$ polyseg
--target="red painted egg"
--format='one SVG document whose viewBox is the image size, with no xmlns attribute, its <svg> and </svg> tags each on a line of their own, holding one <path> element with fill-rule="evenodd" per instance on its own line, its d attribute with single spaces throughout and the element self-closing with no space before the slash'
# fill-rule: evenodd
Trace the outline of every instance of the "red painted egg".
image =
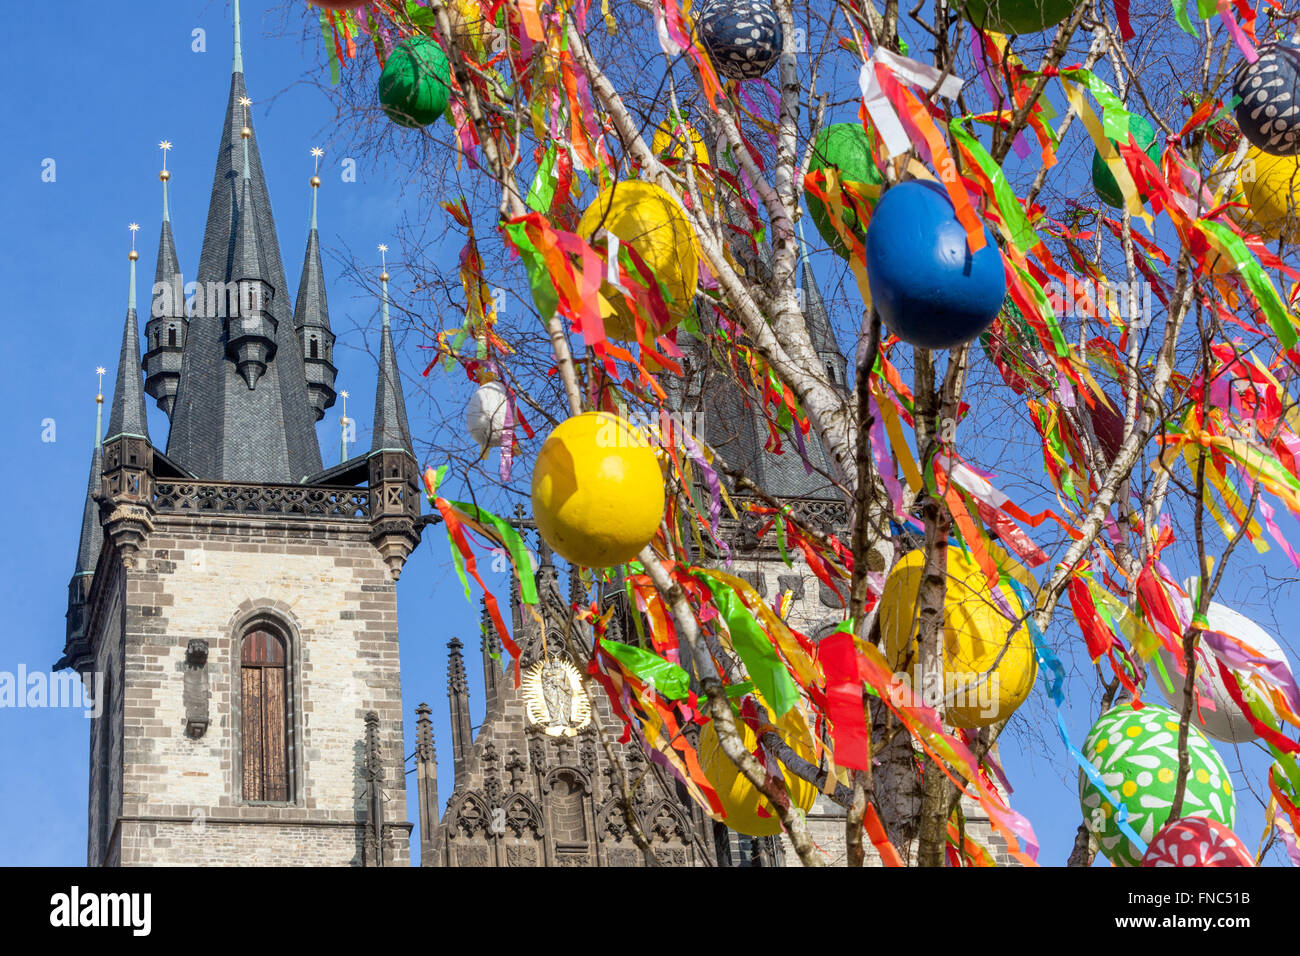
<svg viewBox="0 0 1300 956">
<path fill-rule="evenodd" d="M 1164 826 L 1150 843 L 1141 863 L 1142 867 L 1253 867 L 1255 863 L 1251 852 L 1229 827 L 1217 821 L 1202 817 L 1185 817 Z"/>
</svg>

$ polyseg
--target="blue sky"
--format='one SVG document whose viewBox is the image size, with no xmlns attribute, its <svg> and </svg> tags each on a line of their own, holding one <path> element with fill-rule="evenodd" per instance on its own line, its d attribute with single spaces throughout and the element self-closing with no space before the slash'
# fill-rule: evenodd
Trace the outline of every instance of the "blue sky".
<svg viewBox="0 0 1300 956">
<path fill-rule="evenodd" d="M 128 222 L 138 222 L 142 290 L 151 281 L 160 218 L 159 140 L 171 140 L 171 213 L 183 271 L 191 276 L 196 266 L 230 75 L 229 4 L 215 0 L 142 0 L 87 16 L 85 2 L 22 4 L 7 19 L 4 56 L 14 94 L 0 170 L 5 186 L 5 244 L 0 273 L 10 306 L 7 368 L 0 378 L 1 436 L 11 466 L 11 519 L 4 524 L 0 564 L 9 628 L 0 650 L 0 671 L 48 671 L 63 647 L 67 581 L 72 569 L 93 433 L 96 365 L 105 365 L 111 394 L 127 292 Z M 310 147 L 325 147 L 320 225 L 341 389 L 347 388 L 360 442 L 368 441 L 378 328 L 377 305 L 370 293 L 340 278 L 339 251 L 363 254 L 392 239 L 402 212 L 401 192 L 388 178 L 360 163 L 355 184 L 340 179 L 348 131 L 334 128 L 335 111 L 326 94 L 302 79 L 323 74 L 320 43 L 282 37 L 283 5 L 245 0 L 244 66 L 289 281 L 297 283 L 309 211 Z M 78 710 L 4 709 L 0 722 L 0 864 L 82 864 L 85 859 L 89 723 Z M 445 691 L 445 644 L 454 634 L 466 641 L 470 668 L 478 669 L 477 604 L 466 603 L 450 564 L 444 535 L 434 528 L 405 568 L 399 588 L 404 703 L 407 716 L 407 754 L 414 750 L 413 708 L 428 700 L 436 717 L 444 801 L 451 790 L 451 760 Z M 1053 714 L 1040 691 L 1024 711 L 1033 728 L 1004 737 L 1002 760 L 1016 790 L 1012 804 L 1036 825 L 1045 864 L 1065 861 L 1079 817 L 1074 775 L 1053 730 Z M 416 438 L 443 396 L 453 409 L 467 397 L 435 377 L 432 401 L 408 396 Z M 1252 847 L 1262 830 L 1262 811 L 1242 792 L 1237 830 Z M 418 334 L 399 335 L 399 359 L 406 376 L 415 376 L 425 363 Z M 327 462 L 338 449 L 337 405 L 319 426 Z M 1085 663 L 1069 684 L 1075 699 L 1088 702 L 1095 686 Z M 1075 744 L 1081 743 L 1091 718 L 1082 702 L 1067 713 Z M 167 421 L 150 401 L 150 432 L 162 443 Z M 1242 750 L 1256 784 L 1266 762 Z M 400 263 L 390 263 L 399 300 L 404 282 Z M 481 717 L 482 695 L 476 682 L 472 702 L 475 722 Z M 195 29 L 206 31 L 206 52 L 193 51 Z M 46 420 L 54 420 L 54 441 L 42 441 Z M 54 161 L 54 182 L 41 180 L 49 159 Z M 851 284 L 822 283 L 855 297 Z M 1231 768 L 1239 761 L 1220 745 Z M 416 816 L 412 789 L 407 819 Z M 455 247 L 443 259 L 454 269 Z"/>
</svg>

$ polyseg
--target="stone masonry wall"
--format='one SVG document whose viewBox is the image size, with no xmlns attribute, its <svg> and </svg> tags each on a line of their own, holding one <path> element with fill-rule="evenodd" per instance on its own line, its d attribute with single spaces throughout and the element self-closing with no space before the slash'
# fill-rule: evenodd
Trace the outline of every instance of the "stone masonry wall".
<svg viewBox="0 0 1300 956">
<path fill-rule="evenodd" d="M 361 861 L 365 796 L 362 769 L 366 711 L 378 711 L 385 773 L 386 864 L 407 865 L 410 827 L 406 816 L 395 585 L 369 540 L 367 525 L 254 518 L 162 516 L 154 518 L 155 528 L 126 575 L 126 638 L 124 648 L 124 759 L 121 862 L 127 865 L 176 864 L 358 865 Z M 289 636 L 291 802 L 250 807 L 242 799 L 238 745 L 239 643 L 243 630 L 262 614 L 278 624 Z M 183 696 L 187 643 L 196 637 L 208 641 L 207 680 L 210 724 L 200 740 L 187 737 Z"/>
</svg>

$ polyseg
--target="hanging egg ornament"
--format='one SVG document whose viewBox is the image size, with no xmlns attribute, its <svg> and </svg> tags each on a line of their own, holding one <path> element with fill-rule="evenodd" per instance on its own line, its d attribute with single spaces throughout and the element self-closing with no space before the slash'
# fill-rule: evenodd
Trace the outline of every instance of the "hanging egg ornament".
<svg viewBox="0 0 1300 956">
<path fill-rule="evenodd" d="M 668 312 L 666 324 L 657 324 L 651 314 L 645 314 L 647 340 L 664 334 L 681 321 L 691 307 L 697 284 L 700 258 L 696 240 L 683 211 L 675 199 L 659 186 L 637 180 L 617 181 L 602 191 L 580 217 L 577 232 L 599 249 L 609 249 L 605 234 L 611 234 L 636 249 L 672 301 L 664 301 Z M 600 288 L 600 308 L 607 336 L 614 339 L 636 341 L 635 318 L 621 293 L 606 281 Z"/>
<path fill-rule="evenodd" d="M 712 0 L 699 14 L 696 22 L 698 35 L 718 72 L 728 78 L 742 80 L 762 77 L 775 64 L 783 44 L 783 31 L 772 4 L 761 0 Z"/>
<path fill-rule="evenodd" d="M 1036 675 L 1036 657 L 1031 637 L 1023 625 L 1009 634 L 1014 622 L 1003 615 L 982 570 L 954 544 L 947 549 L 948 578 L 945 595 L 942 641 L 945 718 L 954 726 L 968 728 L 988 726 L 1009 717 L 1030 695 Z M 908 670 L 913 690 L 919 690 L 925 682 L 917 672 L 919 654 L 915 622 L 925 558 L 924 549 L 915 549 L 897 562 L 886 580 L 880 601 L 880 626 L 887 658 L 896 670 Z M 1022 610 L 1014 595 L 1004 589 L 1010 611 L 1019 617 Z M 1006 565 L 1010 574 L 1017 575 L 1008 558 Z"/>
<path fill-rule="evenodd" d="M 725 824 L 735 831 L 752 836 L 774 836 L 783 832 L 780 820 L 770 803 L 723 751 L 714 722 L 710 721 L 700 732 L 697 754 L 701 768 L 716 792 L 723 807 Z M 779 764 L 792 807 L 806 812 L 812 808 L 819 792 L 813 784 L 789 771 L 783 764 Z M 752 753 L 757 743 L 754 732 L 742 721 L 738 721 L 746 749 Z M 791 745 L 797 753 L 810 763 L 817 765 L 817 757 L 807 746 L 796 743 Z M 760 806 L 769 816 L 759 816 Z"/>
<path fill-rule="evenodd" d="M 829 169 L 836 169 L 841 182 L 878 187 L 883 182 L 873 158 L 871 139 L 861 122 L 830 124 L 822 128 L 815 139 L 808 173 L 815 173 Z M 806 189 L 805 196 L 809 212 L 819 233 L 835 253 L 845 259 L 850 259 L 850 252 L 835 229 L 830 212 L 822 200 Z M 845 198 L 841 217 L 844 225 L 860 239 L 865 236 L 865 226 Z"/>
<path fill-rule="evenodd" d="M 1300 153 L 1300 45 L 1285 40 L 1260 47 L 1257 62 L 1241 64 L 1236 77 L 1233 93 L 1240 99 L 1234 113 L 1240 130 L 1252 144 L 1267 153 L 1279 156 L 1294 156 Z"/>
<path fill-rule="evenodd" d="M 685 179 L 684 165 L 688 163 L 694 167 L 693 174 L 706 214 L 711 216 L 715 191 L 710 156 L 703 139 L 694 127 L 683 120 L 675 120 L 671 117 L 662 122 L 656 129 L 651 142 L 651 151 Z M 683 189 L 684 201 L 688 199 L 689 190 Z"/>
<path fill-rule="evenodd" d="M 967 0 L 964 9 L 967 19 L 981 29 L 1011 35 L 1037 33 L 1062 22 L 1071 15 L 1077 4 L 1076 0 Z"/>
<path fill-rule="evenodd" d="M 969 251 L 966 234 L 942 185 L 913 179 L 888 190 L 878 202 L 866 232 L 866 263 L 873 304 L 889 331 L 913 346 L 934 349 L 950 349 L 975 339 L 996 317 L 1007 292 L 1001 254 L 988 228 L 984 228 L 985 246 L 973 254 Z"/>
<path fill-rule="evenodd" d="M 385 114 L 396 124 L 409 128 L 425 127 L 439 119 L 447 109 L 451 82 L 449 62 L 440 45 L 429 37 L 413 36 L 394 48 L 381 74 L 378 86 L 378 97 Z"/>
<path fill-rule="evenodd" d="M 1241 225 L 1268 240 L 1282 240 L 1287 243 L 1300 242 L 1300 157 L 1275 156 L 1252 147 L 1238 172 L 1238 179 L 1249 210 Z"/>
<path fill-rule="evenodd" d="M 1110 169 L 1097 150 L 1094 150 L 1091 172 L 1094 187 L 1099 197 L 1108 205 L 1115 208 L 1122 208 L 1124 204 L 1124 197 L 1119 185 Z M 1130 114 L 1130 132 L 1140 148 L 1144 150 L 1154 162 L 1159 163 L 1160 151 L 1156 138 L 1156 131 L 1150 122 L 1140 115 Z M 1140 198 L 1144 203 L 1147 197 L 1140 194 Z"/>
<path fill-rule="evenodd" d="M 1256 862 L 1247 847 L 1232 829 L 1214 820 L 1202 817 L 1183 817 L 1164 826 L 1150 843 L 1141 863 L 1141 867 L 1254 867 Z"/>
<path fill-rule="evenodd" d="M 466 407 L 466 423 L 471 436 L 484 452 L 489 448 L 500 446 L 503 438 L 508 404 L 508 393 L 500 381 L 492 381 L 484 384 L 476 390 Z"/>
<path fill-rule="evenodd" d="M 661 524 L 665 505 L 664 480 L 656 454 L 642 433 L 617 416 L 604 412 L 589 412 L 568 418 L 553 430 L 544 443 L 533 470 L 531 489 L 532 509 L 540 533 L 554 551 L 570 563 L 586 567 L 603 568 L 628 562 L 651 540 Z"/>
<path fill-rule="evenodd" d="M 1216 660 L 1202 641 L 1198 648 L 1197 685 L 1202 694 L 1212 699 L 1214 710 L 1202 706 L 1193 711 L 1191 724 L 1215 739 L 1233 743 L 1241 743 L 1253 740 L 1258 736 L 1240 709 L 1234 702 L 1218 670 Z M 1287 662 L 1286 654 L 1277 642 L 1255 622 L 1225 605 L 1211 602 L 1206 614 L 1209 629 L 1237 638 L 1266 658 Z M 1162 680 L 1158 682 L 1167 700 L 1175 707 L 1181 707 L 1186 679 L 1180 653 L 1176 655 L 1162 646 L 1159 651 L 1173 689 L 1167 691 Z M 1237 671 L 1236 676 L 1244 695 L 1266 698 L 1252 690 L 1252 681 L 1244 674 Z"/>
<path fill-rule="evenodd" d="M 1095 767 L 1111 795 L 1124 805 L 1131 828 L 1148 845 L 1166 822 L 1173 804 L 1179 767 L 1178 749 L 1179 715 L 1167 708 L 1148 704 L 1138 711 L 1127 701 L 1110 709 L 1095 723 L 1084 742 L 1083 756 Z M 1190 766 L 1182 810 L 1183 817 L 1207 817 L 1230 828 L 1235 824 L 1236 806 L 1232 784 L 1223 761 L 1194 724 L 1187 735 Z M 1102 853 L 1116 866 L 1138 866 L 1142 861 L 1134 845 L 1119 829 L 1115 810 L 1081 770 L 1079 778 L 1079 793 L 1084 822 L 1097 840 Z"/>
</svg>

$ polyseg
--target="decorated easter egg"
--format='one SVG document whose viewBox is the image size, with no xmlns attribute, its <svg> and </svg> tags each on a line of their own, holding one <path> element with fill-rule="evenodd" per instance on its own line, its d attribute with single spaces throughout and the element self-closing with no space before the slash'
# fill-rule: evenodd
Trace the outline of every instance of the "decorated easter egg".
<svg viewBox="0 0 1300 956">
<path fill-rule="evenodd" d="M 531 486 L 533 512 L 540 533 L 555 552 L 574 565 L 603 568 L 631 561 L 655 534 L 662 518 L 665 504 L 664 481 L 656 454 L 640 431 L 629 426 L 626 420 L 605 412 L 589 412 L 566 419 L 546 439 L 534 467 Z"/>
<path fill-rule="evenodd" d="M 1235 80 L 1234 93 L 1240 99 L 1234 113 L 1240 130 L 1253 145 L 1269 154 L 1287 156 L 1300 155 L 1300 46 L 1287 40 L 1261 46 L 1256 63 L 1242 63 Z"/>
<path fill-rule="evenodd" d="M 1142 867 L 1251 867 L 1256 864 L 1248 848 L 1230 828 L 1214 820 L 1203 817 L 1184 817 L 1165 825 L 1150 843 L 1141 863 Z"/>
<path fill-rule="evenodd" d="M 982 570 L 957 546 L 947 548 L 948 578 L 945 594 L 942 642 L 944 676 L 945 716 L 952 725 L 965 728 L 989 726 L 1010 716 L 1027 698 L 1032 690 L 1037 670 L 1033 641 L 1024 625 L 1011 632 L 1015 621 L 1007 617 L 995 598 Z M 896 670 L 908 670 L 914 691 L 920 688 L 916 615 L 926 552 L 918 548 L 905 555 L 890 572 L 880 599 L 880 626 L 887 658 Z M 1008 611 L 1018 617 L 1023 611 L 1014 594 L 1007 594 Z M 1024 571 L 1003 555 L 1009 574 Z M 1023 581 L 1032 589 L 1034 581 L 1025 573 Z"/>
<path fill-rule="evenodd" d="M 1257 735 L 1246 718 L 1234 702 L 1218 671 L 1216 660 L 1203 642 L 1198 647 L 1197 683 L 1203 695 L 1212 699 L 1214 710 L 1202 706 L 1193 712 L 1192 723 L 1213 738 L 1227 742 L 1240 743 L 1256 739 Z M 1207 610 L 1206 617 L 1209 628 L 1238 639 L 1270 659 L 1287 661 L 1286 654 L 1274 638 L 1249 618 L 1224 605 L 1212 602 Z M 1172 691 L 1165 688 L 1163 681 L 1157 681 L 1169 702 L 1177 709 L 1182 705 L 1186 678 L 1180 654 L 1176 655 L 1162 646 L 1159 652 L 1172 684 Z M 1237 678 L 1244 694 L 1266 698 L 1252 689 L 1251 679 L 1238 672 Z"/>
<path fill-rule="evenodd" d="M 699 249 L 686 217 L 676 200 L 659 186 L 638 180 L 616 182 L 603 190 L 581 216 L 576 231 L 595 245 L 608 247 L 608 241 L 603 235 L 610 234 L 635 248 L 672 299 L 665 302 L 668 313 L 666 323 L 657 325 L 650 314 L 645 315 L 648 339 L 661 335 L 678 323 L 691 307 L 698 279 Z M 600 307 L 607 335 L 611 338 L 636 341 L 634 317 L 622 294 L 605 282 L 600 289 Z"/>
<path fill-rule="evenodd" d="M 1084 741 L 1083 756 L 1095 767 L 1111 796 L 1125 806 L 1130 827 L 1148 845 L 1167 821 L 1174 799 L 1179 766 L 1178 753 L 1179 716 L 1168 708 L 1147 704 L 1139 712 L 1127 701 L 1106 712 L 1094 725 Z M 1190 765 L 1182 811 L 1184 817 L 1202 816 L 1231 827 L 1235 824 L 1235 794 L 1226 766 L 1208 740 L 1193 726 L 1189 727 L 1188 746 Z M 1142 860 L 1133 843 L 1119 830 L 1115 809 L 1081 770 L 1078 784 L 1083 818 L 1105 856 L 1116 866 L 1138 866 Z"/>
<path fill-rule="evenodd" d="M 772 4 L 761 0 L 712 0 L 699 14 L 697 20 L 698 35 L 718 72 L 731 79 L 751 79 L 763 76 L 776 62 L 783 44 L 783 31 Z"/>
<path fill-rule="evenodd" d="M 1005 34 L 1023 34 L 1036 33 L 1055 26 L 1070 16 L 1076 5 L 1076 0 L 967 0 L 964 8 L 966 17 L 979 28 Z"/>
<path fill-rule="evenodd" d="M 1124 204 L 1123 194 L 1113 174 L 1097 150 L 1094 150 L 1092 165 L 1092 181 L 1099 196 L 1106 204 L 1115 208 L 1122 208 Z M 1156 131 L 1150 122 L 1138 114 L 1130 114 L 1130 132 L 1137 143 L 1153 161 L 1159 162 L 1160 150 L 1156 140 Z M 1141 196 L 1144 202 L 1146 197 Z"/>
<path fill-rule="evenodd" d="M 752 836 L 774 836 L 783 831 L 780 820 L 770 803 L 723 751 L 714 723 L 710 721 L 701 731 L 697 751 L 701 768 L 717 793 L 724 810 L 724 821 L 732 830 Z M 814 805 L 818 791 L 812 783 L 790 772 L 780 763 L 783 778 L 792 806 L 806 812 Z M 739 724 L 746 749 L 753 753 L 757 742 L 753 731 L 742 720 Z M 808 762 L 816 764 L 816 756 L 806 747 L 795 742 L 792 748 Z M 769 816 L 759 816 L 760 806 Z"/>
<path fill-rule="evenodd" d="M 968 248 L 966 230 L 957 219 L 952 204 L 942 186 L 933 182 L 912 180 L 888 190 L 878 203 L 866 233 L 866 263 L 873 304 L 889 330 L 913 346 L 935 349 L 953 348 L 977 337 L 995 319 L 1007 291 L 1001 254 L 987 226 L 984 231 L 986 245 L 973 255 Z"/>
<path fill-rule="evenodd" d="M 874 162 L 870 138 L 860 122 L 830 124 L 820 130 L 814 144 L 809 167 L 810 174 L 833 168 L 837 171 L 841 182 L 878 187 L 883 180 Z M 810 191 L 805 190 L 805 196 L 809 212 L 820 235 L 837 254 L 846 259 L 850 257 L 850 252 L 836 231 L 826 204 Z M 844 207 L 841 214 L 843 224 L 861 239 L 865 236 L 865 226 L 844 198 Z"/>
<path fill-rule="evenodd" d="M 507 391 L 500 381 L 491 381 L 480 386 L 471 398 L 466 409 L 466 423 L 471 436 L 484 450 L 493 447 L 499 447 L 503 439 L 508 402 Z"/>
<path fill-rule="evenodd" d="M 378 87 L 379 101 L 386 115 L 395 123 L 410 128 L 426 127 L 442 116 L 448 106 L 450 86 L 450 67 L 445 53 L 437 42 L 425 36 L 413 36 L 394 48 L 381 74 Z"/>
<path fill-rule="evenodd" d="M 1275 156 L 1252 147 L 1238 172 L 1237 178 L 1249 210 L 1241 226 L 1258 234 L 1261 238 L 1292 243 L 1300 239 L 1300 156 Z"/>
</svg>

